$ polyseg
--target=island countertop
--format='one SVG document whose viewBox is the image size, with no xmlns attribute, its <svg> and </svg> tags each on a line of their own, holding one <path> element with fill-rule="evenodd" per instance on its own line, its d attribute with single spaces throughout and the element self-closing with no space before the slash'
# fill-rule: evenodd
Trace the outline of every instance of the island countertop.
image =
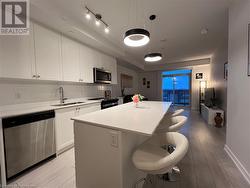
<svg viewBox="0 0 250 188">
<path fill-rule="evenodd" d="M 171 104 L 170 102 L 146 101 L 142 101 L 137 108 L 132 102 L 110 108 L 94 112 L 84 115 L 72 118 L 73 120 L 94 126 L 98 126 L 107 128 L 111 129 L 137 133 L 147 135 L 149 136 L 153 134 L 155 130 L 167 112 Z"/>
</svg>

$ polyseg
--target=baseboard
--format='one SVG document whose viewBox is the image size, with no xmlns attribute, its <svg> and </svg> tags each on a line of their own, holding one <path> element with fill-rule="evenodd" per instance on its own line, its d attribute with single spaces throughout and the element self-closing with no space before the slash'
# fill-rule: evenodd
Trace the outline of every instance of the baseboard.
<svg viewBox="0 0 250 188">
<path fill-rule="evenodd" d="M 73 140 L 69 142 L 68 142 L 61 146 L 59 146 L 61 147 L 57 149 L 57 155 L 59 155 L 68 150 L 74 147 L 74 141 Z"/>
<path fill-rule="evenodd" d="M 224 149 L 228 155 L 232 160 L 235 164 L 236 166 L 239 170 L 248 183 L 249 185 L 250 183 L 250 175 L 243 165 L 241 163 L 234 154 L 231 150 L 227 145 L 225 145 Z"/>
</svg>

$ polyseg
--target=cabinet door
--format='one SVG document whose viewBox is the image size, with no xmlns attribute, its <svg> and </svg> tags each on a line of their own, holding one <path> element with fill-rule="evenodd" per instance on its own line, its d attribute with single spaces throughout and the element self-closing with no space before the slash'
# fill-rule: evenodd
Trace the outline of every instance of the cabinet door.
<svg viewBox="0 0 250 188">
<path fill-rule="evenodd" d="M 95 67 L 95 63 L 98 59 L 95 55 L 94 50 L 83 45 L 81 45 L 80 50 L 80 76 L 83 81 L 84 82 L 88 83 L 92 83 L 94 82 L 93 77 L 93 68 Z"/>
<path fill-rule="evenodd" d="M 31 22 L 30 27 L 30 34 L 28 35 L 22 35 L 18 36 L 12 35 L 4 35 L 0 36 L 0 77 L 11 78 L 31 79 L 34 74 L 35 76 L 35 69 L 34 65 L 35 61 L 34 52 L 33 29 L 33 26 Z"/>
<path fill-rule="evenodd" d="M 62 37 L 62 61 L 63 79 L 65 81 L 71 81 L 76 82 L 81 81 L 80 78 L 80 72 L 79 68 L 80 58 L 80 44 L 70 39 L 63 36 Z"/>
<path fill-rule="evenodd" d="M 112 74 L 112 84 L 117 84 L 117 64 L 116 59 L 107 55 L 103 54 L 101 54 L 101 62 L 102 62 L 101 64 L 104 69 L 110 71 Z"/>
<path fill-rule="evenodd" d="M 34 32 L 35 46 L 36 68 L 37 75 L 39 75 L 41 80 L 62 80 L 61 69 L 61 38 L 60 34 L 54 32 L 39 25 L 35 24 L 34 25 Z"/>
<path fill-rule="evenodd" d="M 94 104 L 88 105 L 80 107 L 79 106 L 78 115 L 82 115 L 92 112 L 96 111 L 101 110 L 101 104 L 99 103 Z"/>
<path fill-rule="evenodd" d="M 115 58 L 112 58 L 111 61 L 111 65 L 112 79 L 112 84 L 117 84 L 117 62 Z"/>
<path fill-rule="evenodd" d="M 56 111 L 56 143 L 57 153 L 60 153 L 74 145 L 73 121 L 70 119 L 75 116 L 76 116 L 76 108 L 64 108 L 66 109 L 61 109 Z"/>
</svg>

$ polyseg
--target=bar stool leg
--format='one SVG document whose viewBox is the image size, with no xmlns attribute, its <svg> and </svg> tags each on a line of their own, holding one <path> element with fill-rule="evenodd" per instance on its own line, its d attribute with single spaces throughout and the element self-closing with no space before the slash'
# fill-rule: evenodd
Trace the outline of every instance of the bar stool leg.
<svg viewBox="0 0 250 188">
<path fill-rule="evenodd" d="M 180 174 L 181 170 L 176 166 L 172 168 L 172 172 L 175 174 Z M 169 153 L 173 153 L 176 148 L 176 147 L 172 145 L 168 145 L 168 151 Z"/>
<path fill-rule="evenodd" d="M 138 188 L 138 186 L 141 182 L 145 181 L 143 182 L 146 182 L 146 178 L 143 178 L 139 179 L 139 180 L 135 182 L 134 187 L 134 188 Z"/>
</svg>

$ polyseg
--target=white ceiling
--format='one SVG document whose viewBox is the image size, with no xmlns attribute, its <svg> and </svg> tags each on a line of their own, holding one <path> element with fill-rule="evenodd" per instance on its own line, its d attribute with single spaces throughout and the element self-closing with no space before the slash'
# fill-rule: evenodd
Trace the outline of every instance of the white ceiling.
<svg viewBox="0 0 250 188">
<path fill-rule="evenodd" d="M 75 38 L 95 48 L 130 62 L 142 68 L 145 64 L 143 58 L 146 53 L 156 51 L 162 53 L 164 57 L 160 64 L 173 63 L 206 58 L 210 58 L 222 39 L 227 37 L 227 12 L 229 4 L 229 0 L 87 0 L 83 1 L 79 0 L 31 0 L 31 17 L 40 22 Z M 126 30 L 135 27 L 145 27 L 151 32 L 151 40 L 148 46 L 137 48 L 126 47 L 123 43 L 123 36 Z M 108 35 L 103 32 L 103 28 L 97 28 L 93 21 L 87 21 L 84 16 L 85 12 L 84 5 L 86 5 L 95 12 L 102 14 L 103 18 L 110 26 L 110 32 Z M 151 24 L 148 18 L 152 13 L 157 15 L 156 20 Z M 204 27 L 208 29 L 208 35 L 201 35 L 201 31 Z"/>
</svg>

